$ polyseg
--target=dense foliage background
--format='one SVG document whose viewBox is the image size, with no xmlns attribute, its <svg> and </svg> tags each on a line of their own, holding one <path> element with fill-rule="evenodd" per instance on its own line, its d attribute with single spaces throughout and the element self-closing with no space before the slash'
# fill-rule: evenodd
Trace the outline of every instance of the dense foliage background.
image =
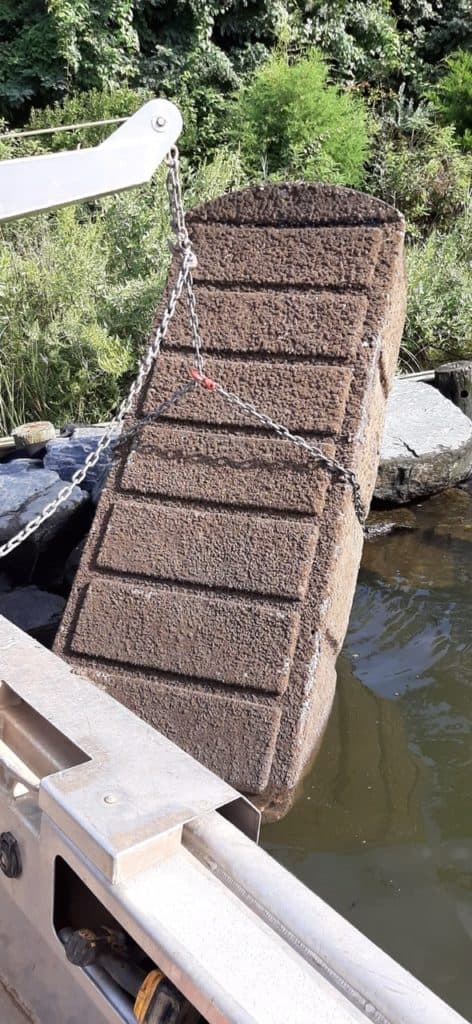
<svg viewBox="0 0 472 1024">
<path fill-rule="evenodd" d="M 472 142 L 472 0 L 194 0 L 0 0 L 0 158 L 96 143 L 103 137 L 103 128 L 26 139 L 5 134 L 13 128 L 34 128 L 129 114 L 151 95 L 165 95 L 177 101 L 185 117 L 182 145 L 188 205 L 253 181 L 271 179 L 321 180 L 353 185 L 399 206 L 408 220 L 409 307 L 402 359 L 413 370 L 455 357 L 472 358 L 472 235 L 471 190 Z M 28 418 L 98 419 L 109 415 L 130 377 L 163 286 L 168 264 L 168 226 L 163 175 L 159 173 L 151 185 L 139 191 L 3 226 L 0 235 L 0 432 Z"/>
</svg>

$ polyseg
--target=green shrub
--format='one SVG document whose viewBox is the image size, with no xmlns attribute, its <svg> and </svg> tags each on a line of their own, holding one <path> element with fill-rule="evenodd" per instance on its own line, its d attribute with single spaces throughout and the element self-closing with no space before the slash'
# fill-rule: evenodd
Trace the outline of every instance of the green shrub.
<svg viewBox="0 0 472 1024">
<path fill-rule="evenodd" d="M 242 165 L 240 151 L 234 151 L 221 147 L 217 152 L 212 160 L 196 166 L 189 163 L 184 164 L 183 173 L 185 192 L 185 202 L 188 209 L 210 201 L 229 190 L 243 188 L 248 182 Z"/>
<path fill-rule="evenodd" d="M 124 86 L 118 88 L 92 89 L 58 101 L 42 110 L 32 109 L 25 129 L 37 129 L 130 116 L 149 99 L 154 98 L 150 90 L 132 89 Z M 113 125 L 68 132 L 59 132 L 38 137 L 35 141 L 35 145 L 40 147 L 42 151 L 52 150 L 57 151 L 97 145 L 114 129 Z"/>
<path fill-rule="evenodd" d="M 446 63 L 448 69 L 445 75 L 439 80 L 435 94 L 436 101 L 439 112 L 446 123 L 454 125 L 458 135 L 462 142 L 465 149 L 472 152 L 472 52 L 459 51 L 449 57 Z"/>
<path fill-rule="evenodd" d="M 262 169 L 265 176 L 276 179 L 287 177 L 308 180 L 323 180 L 341 184 L 361 185 L 364 174 L 364 164 L 369 151 L 369 122 L 366 110 L 360 99 L 327 83 L 327 68 L 319 52 L 313 51 L 307 56 L 292 64 L 285 55 L 275 54 L 257 71 L 248 85 L 241 88 L 235 107 L 233 135 L 240 145 L 244 164 L 249 174 L 259 177 Z"/>
<path fill-rule="evenodd" d="M 434 123 L 427 109 L 412 111 L 410 121 L 405 121 L 396 129 L 384 121 L 379 131 L 375 147 L 375 156 L 369 174 L 368 187 L 374 194 L 400 209 L 406 219 L 410 237 L 418 237 L 433 227 L 448 228 L 467 206 L 471 186 L 472 162 L 470 157 L 462 153 L 452 126 L 440 126 Z"/>
<path fill-rule="evenodd" d="M 453 229 L 446 233 L 435 230 L 426 241 L 417 243 L 407 249 L 408 293 L 408 309 L 403 344 L 406 354 L 412 353 L 419 366 L 428 367 L 453 359 L 472 359 L 472 207 L 456 220 Z"/>
</svg>

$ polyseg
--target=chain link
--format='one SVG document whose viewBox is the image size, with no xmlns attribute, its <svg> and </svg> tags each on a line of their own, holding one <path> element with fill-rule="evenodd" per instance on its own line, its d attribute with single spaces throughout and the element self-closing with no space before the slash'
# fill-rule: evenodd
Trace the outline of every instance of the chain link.
<svg viewBox="0 0 472 1024">
<path fill-rule="evenodd" d="M 166 413 L 199 385 L 216 392 L 227 402 L 258 420 L 262 425 L 305 451 L 351 487 L 356 514 L 361 525 L 365 524 L 366 512 L 363 504 L 359 482 L 353 471 L 328 456 L 319 448 L 299 435 L 293 434 L 287 428 L 219 384 L 204 376 L 204 362 L 192 273 L 197 264 L 186 225 L 180 178 L 178 148 L 173 146 L 166 161 L 168 167 L 167 184 L 172 225 L 180 255 L 180 265 L 174 285 L 169 295 L 162 318 L 151 332 L 148 347 L 139 364 L 136 377 L 115 415 L 101 437 L 95 450 L 89 453 L 83 464 L 73 475 L 70 482 L 60 490 L 54 499 L 20 531 L 0 547 L 0 559 L 8 555 L 35 532 L 70 498 L 75 487 L 83 482 L 87 474 L 97 463 L 102 453 L 118 438 L 122 442 L 130 439 L 146 425 L 153 422 Z M 139 395 L 159 354 L 178 303 L 185 289 L 186 293 L 195 362 L 195 368 L 190 372 L 194 379 L 178 386 L 171 396 L 148 415 L 142 418 L 128 431 L 122 432 L 123 422 L 132 410 Z"/>
</svg>

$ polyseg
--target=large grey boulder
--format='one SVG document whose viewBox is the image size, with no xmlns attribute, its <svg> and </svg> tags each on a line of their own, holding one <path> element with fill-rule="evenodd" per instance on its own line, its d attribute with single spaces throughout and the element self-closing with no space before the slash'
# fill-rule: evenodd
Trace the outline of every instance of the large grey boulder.
<svg viewBox="0 0 472 1024">
<path fill-rule="evenodd" d="M 55 471 L 64 480 L 70 481 L 74 473 L 82 466 L 90 452 L 95 451 L 106 428 L 98 426 L 96 427 L 75 427 L 71 436 L 67 437 L 60 436 L 48 442 L 44 464 L 45 468 Z M 81 485 L 83 489 L 87 490 L 92 499 L 96 503 L 103 487 L 112 462 L 111 447 L 102 452 L 96 465 L 90 469 Z"/>
<path fill-rule="evenodd" d="M 0 543 L 4 543 L 23 528 L 34 516 L 41 512 L 44 506 L 55 498 L 64 485 L 64 481 L 60 479 L 57 473 L 43 468 L 40 460 L 28 459 L 17 459 L 0 466 Z M 81 507 L 88 499 L 84 491 L 76 486 L 68 499 L 46 523 L 34 534 L 38 546 L 42 546 L 50 540 L 67 519 Z"/>
<path fill-rule="evenodd" d="M 394 383 L 387 405 L 386 420 L 379 467 L 374 497 L 379 500 L 401 504 L 441 491 L 466 479 L 472 472 L 472 422 L 454 405 L 430 385 L 416 381 L 398 380 Z"/>
</svg>

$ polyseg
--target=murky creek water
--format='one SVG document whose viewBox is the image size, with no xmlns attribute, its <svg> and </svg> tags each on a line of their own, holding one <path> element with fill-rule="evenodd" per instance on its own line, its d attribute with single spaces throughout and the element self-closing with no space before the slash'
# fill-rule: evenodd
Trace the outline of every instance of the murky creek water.
<svg viewBox="0 0 472 1024">
<path fill-rule="evenodd" d="M 345 645 L 338 663 L 337 696 L 318 759 L 302 783 L 297 801 L 283 821 L 264 827 L 262 844 L 300 879 L 470 1020 L 472 1017 L 472 492 L 455 489 L 412 509 L 417 528 L 367 542 Z"/>
</svg>

